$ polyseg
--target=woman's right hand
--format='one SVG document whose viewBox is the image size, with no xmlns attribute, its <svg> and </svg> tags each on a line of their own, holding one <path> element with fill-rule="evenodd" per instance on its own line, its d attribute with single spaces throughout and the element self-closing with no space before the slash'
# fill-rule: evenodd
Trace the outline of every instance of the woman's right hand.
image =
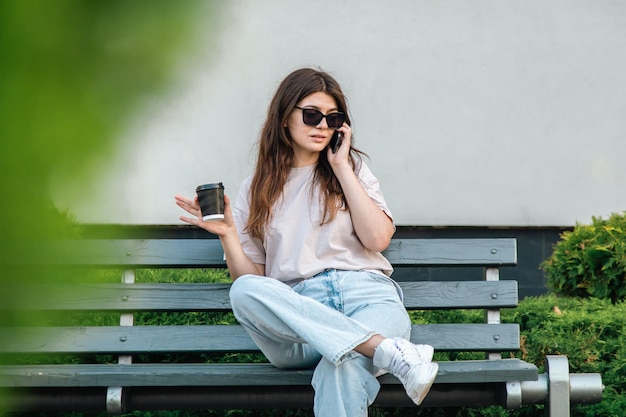
<svg viewBox="0 0 626 417">
<path fill-rule="evenodd" d="M 192 199 L 177 194 L 175 197 L 176 204 L 188 213 L 193 217 L 180 216 L 179 219 L 184 222 L 197 226 L 222 238 L 234 229 L 234 223 L 230 203 L 230 199 L 226 194 L 224 197 L 224 219 L 203 221 L 201 212 L 197 197 L 197 196 Z"/>
<path fill-rule="evenodd" d="M 197 226 L 219 237 L 222 245 L 230 274 L 233 281 L 243 274 L 253 274 L 263 276 L 265 272 L 265 266 L 261 264 L 255 264 L 244 253 L 239 240 L 233 218 L 229 196 L 224 195 L 224 219 L 218 220 L 203 221 L 197 197 L 192 200 L 183 196 L 175 195 L 176 204 L 188 213 L 194 217 L 179 216 L 179 220 Z"/>
</svg>

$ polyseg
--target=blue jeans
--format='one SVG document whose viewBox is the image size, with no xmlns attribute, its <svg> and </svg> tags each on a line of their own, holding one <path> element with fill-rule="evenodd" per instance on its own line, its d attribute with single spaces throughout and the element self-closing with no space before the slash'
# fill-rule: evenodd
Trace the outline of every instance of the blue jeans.
<svg viewBox="0 0 626 417">
<path fill-rule="evenodd" d="M 272 278 L 250 275 L 240 276 L 233 284 L 230 291 L 231 304 L 236 317 L 272 364 L 281 368 L 303 368 L 315 366 L 312 384 L 315 391 L 314 412 L 317 417 L 344 417 L 367 416 L 368 408 L 377 396 L 380 386 L 376 377 L 382 371 L 375 368 L 370 358 L 357 353 L 353 349 L 377 333 L 387 337 L 409 337 L 411 325 L 410 320 L 402 302 L 400 290 L 392 280 L 382 275 L 365 271 L 350 271 L 328 270 L 291 286 Z"/>
</svg>

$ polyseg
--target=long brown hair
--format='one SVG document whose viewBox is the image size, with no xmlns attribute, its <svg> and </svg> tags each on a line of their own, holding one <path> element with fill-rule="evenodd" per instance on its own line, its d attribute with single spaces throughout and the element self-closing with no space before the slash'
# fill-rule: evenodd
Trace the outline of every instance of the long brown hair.
<svg viewBox="0 0 626 417">
<path fill-rule="evenodd" d="M 285 126 L 287 120 L 297 103 L 312 93 L 324 92 L 334 98 L 339 111 L 347 115 L 346 124 L 351 125 L 345 97 L 337 81 L 326 72 L 308 68 L 302 68 L 291 73 L 282 81 L 269 105 L 267 118 L 258 141 L 258 151 L 257 162 L 250 189 L 250 215 L 245 229 L 254 237 L 263 239 L 265 228 L 272 217 L 272 207 L 281 196 L 293 162 L 294 156 L 292 141 Z M 321 151 L 315 171 L 313 183 L 319 187 L 320 195 L 324 198 L 322 224 L 332 221 L 340 208 L 348 209 L 347 203 L 339 182 L 333 172 L 327 159 L 326 151 Z M 350 153 L 350 161 L 354 169 L 356 165 L 356 157 L 360 157 L 362 152 L 351 146 Z"/>
</svg>

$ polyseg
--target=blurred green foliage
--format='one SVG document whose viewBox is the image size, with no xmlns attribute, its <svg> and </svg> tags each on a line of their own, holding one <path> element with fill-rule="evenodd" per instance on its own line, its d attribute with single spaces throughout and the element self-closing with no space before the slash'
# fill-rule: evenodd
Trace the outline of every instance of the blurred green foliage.
<svg viewBox="0 0 626 417">
<path fill-rule="evenodd" d="M 184 50 L 183 45 L 192 45 L 190 39 L 197 27 L 192 19 L 197 13 L 201 3 L 196 0 L 175 1 L 155 0 L 121 1 L 59 0 L 49 1 L 27 0 L 7 0 L 0 3 L 0 49 L 2 56 L 0 63 L 0 139 L 0 165 L 4 173 L 0 177 L 0 189 L 4 198 L 1 215 L 3 239 L 21 239 L 27 236 L 48 236 L 59 231 L 54 221 L 48 222 L 45 201 L 49 201 L 51 177 L 85 178 L 85 198 L 89 197 L 88 182 L 91 163 L 94 157 L 108 154 L 115 144 L 116 135 L 132 115 L 141 98 L 164 85 Z"/>
<path fill-rule="evenodd" d="M 10 283 L 27 279 L 53 279 L 48 271 L 34 269 L 32 265 L 45 246 L 41 243 L 53 238 L 76 236 L 77 226 L 71 214 L 53 207 L 51 183 L 66 178 L 81 179 L 81 198 L 88 199 L 92 191 L 89 186 L 94 158 L 103 159 L 114 149 L 119 134 L 147 95 L 156 94 L 166 86 L 180 59 L 197 45 L 199 29 L 212 28 L 214 2 L 198 0 L 106 0 L 2 0 L 0 4 L 0 140 L 0 193 L 2 200 L 0 215 L 0 303 L 18 296 Z M 3 314 L 6 321 L 25 322 L 31 319 L 8 312 Z"/>
</svg>

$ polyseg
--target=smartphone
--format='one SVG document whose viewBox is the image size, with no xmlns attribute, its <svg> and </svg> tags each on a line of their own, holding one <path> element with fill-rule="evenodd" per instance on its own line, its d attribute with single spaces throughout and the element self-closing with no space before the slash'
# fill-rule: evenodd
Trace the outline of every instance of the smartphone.
<svg viewBox="0 0 626 417">
<path fill-rule="evenodd" d="M 333 154 L 337 152 L 338 148 L 341 146 L 342 142 L 342 136 L 340 131 L 336 131 L 333 135 L 329 144 Z"/>
</svg>

